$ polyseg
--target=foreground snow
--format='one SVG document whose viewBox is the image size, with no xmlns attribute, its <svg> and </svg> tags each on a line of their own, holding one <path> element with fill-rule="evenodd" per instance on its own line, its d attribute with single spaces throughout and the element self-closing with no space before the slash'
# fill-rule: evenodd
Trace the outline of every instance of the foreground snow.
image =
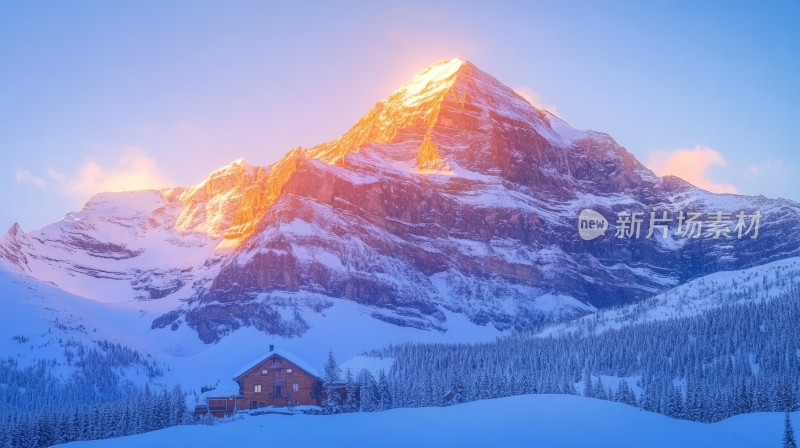
<svg viewBox="0 0 800 448">
<path fill-rule="evenodd" d="M 126 438 L 74 443 L 65 446 L 116 447 L 149 447 L 176 446 L 207 447 L 244 445 L 263 440 L 276 447 L 347 446 L 391 447 L 445 447 L 526 446 L 549 447 L 708 447 L 712 446 L 747 447 L 780 446 L 783 428 L 783 416 L 774 412 L 739 416 L 714 424 L 705 424 L 673 419 L 617 403 L 566 395 L 528 395 L 468 403 L 444 408 L 399 409 L 375 413 L 358 413 L 327 416 L 297 415 L 270 415 L 247 417 L 237 421 L 213 426 L 182 426 Z M 795 413 L 795 427 L 800 426 L 799 416 Z"/>
</svg>

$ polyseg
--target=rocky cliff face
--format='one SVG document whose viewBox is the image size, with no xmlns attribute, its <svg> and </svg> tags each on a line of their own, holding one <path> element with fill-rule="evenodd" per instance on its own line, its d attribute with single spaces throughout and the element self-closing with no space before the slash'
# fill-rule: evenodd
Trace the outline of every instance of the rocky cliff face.
<svg viewBox="0 0 800 448">
<path fill-rule="evenodd" d="M 240 160 L 212 174 L 206 181 L 192 188 L 146 193 L 148 200 L 110 195 L 111 208 L 88 204 L 79 221 L 59 223 L 26 236 L 14 228 L 0 242 L 0 256 L 68 289 L 92 289 L 72 281 L 51 276 L 63 263 L 52 247 L 78 247 L 84 258 L 69 261 L 72 270 L 96 278 L 113 278 L 139 298 L 175 300 L 175 309 L 153 323 L 155 327 L 191 325 L 208 343 L 243 325 L 288 336 L 301 334 L 308 327 L 298 310 L 323 311 L 334 297 L 359 302 L 372 310 L 371 316 L 400 325 L 446 330 L 445 310 L 464 314 L 474 322 L 504 329 L 529 327 L 546 320 L 566 318 L 590 312 L 595 308 L 642 300 L 670 287 L 715 271 L 747 267 L 799 254 L 800 238 L 791 231 L 800 228 L 800 207 L 792 201 L 706 193 L 677 178 L 658 178 L 606 134 L 573 129 L 556 116 L 536 108 L 495 79 L 464 60 L 454 59 L 431 66 L 379 103 L 340 139 L 308 149 L 296 148 L 270 167 L 254 167 Z M 680 212 L 759 212 L 763 215 L 758 238 L 687 238 L 676 235 L 676 222 L 671 223 L 667 238 L 645 238 L 650 211 L 676 216 Z M 577 235 L 577 216 L 584 207 L 598 211 L 610 221 L 610 228 L 602 238 L 586 242 Z M 618 212 L 643 212 L 645 220 L 640 238 L 614 238 Z M 185 256 L 154 257 L 165 244 Z M 82 248 L 69 241 L 96 241 Z"/>
</svg>

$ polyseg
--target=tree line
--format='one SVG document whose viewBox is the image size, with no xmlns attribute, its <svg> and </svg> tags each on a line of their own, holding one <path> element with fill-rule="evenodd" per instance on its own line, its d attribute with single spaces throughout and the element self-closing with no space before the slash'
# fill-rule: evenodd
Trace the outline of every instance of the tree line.
<svg viewBox="0 0 800 448">
<path fill-rule="evenodd" d="M 625 326 L 600 333 L 580 332 L 542 337 L 535 332 L 522 332 L 487 343 L 473 344 L 409 343 L 372 351 L 368 355 L 395 359 L 392 368 L 377 378 L 367 371 L 349 373 L 337 371 L 332 353 L 325 369 L 329 392 L 344 389 L 347 402 L 341 402 L 341 394 L 329 394 L 324 406 L 327 412 L 369 411 L 403 407 L 439 406 L 484 399 L 524 394 L 578 394 L 594 398 L 621 402 L 672 417 L 702 422 L 715 422 L 738 414 L 770 411 L 789 412 L 797 410 L 800 391 L 800 291 L 795 284 L 777 297 L 743 303 L 729 299 L 723 306 L 698 315 Z M 613 383 L 603 384 L 603 377 L 613 377 Z"/>
</svg>

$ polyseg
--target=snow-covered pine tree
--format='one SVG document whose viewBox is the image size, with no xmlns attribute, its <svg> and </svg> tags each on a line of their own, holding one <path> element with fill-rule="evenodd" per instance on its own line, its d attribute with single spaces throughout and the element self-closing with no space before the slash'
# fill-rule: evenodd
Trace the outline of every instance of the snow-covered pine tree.
<svg viewBox="0 0 800 448">
<path fill-rule="evenodd" d="M 564 378 L 561 388 L 561 393 L 566 394 L 573 395 L 577 395 L 577 391 L 574 384 L 568 379 Z"/>
<path fill-rule="evenodd" d="M 345 383 L 346 399 L 343 408 L 344 412 L 357 412 L 360 407 L 359 397 L 358 394 L 359 386 L 356 382 L 351 370 L 348 368 L 345 373 L 344 382 Z"/>
<path fill-rule="evenodd" d="M 79 408 L 75 407 L 72 412 L 69 421 L 69 428 L 66 437 L 68 441 L 75 441 L 80 440 L 81 426 L 81 420 L 79 412 Z"/>
<path fill-rule="evenodd" d="M 169 402 L 169 406 L 168 425 L 170 426 L 183 424 L 184 414 L 188 410 L 186 404 L 186 398 L 179 386 L 176 385 L 170 393 L 168 398 Z"/>
<path fill-rule="evenodd" d="M 527 394 L 536 393 L 535 387 L 533 386 L 528 373 L 527 369 L 523 369 L 521 373 L 518 381 L 516 385 L 516 393 L 521 394 Z"/>
<path fill-rule="evenodd" d="M 57 437 L 55 443 L 60 444 L 66 443 L 71 441 L 68 437 L 70 430 L 70 416 L 69 412 L 61 412 L 58 416 L 57 426 L 58 424 Z M 1 443 L 0 446 L 4 446 Z"/>
<path fill-rule="evenodd" d="M 597 380 L 593 388 L 595 398 L 597 398 L 605 400 L 609 400 L 609 396 L 600 376 L 598 376 Z"/>
<path fill-rule="evenodd" d="M 378 386 L 372 374 L 364 368 L 359 375 L 360 381 L 360 388 L 359 392 L 360 398 L 360 412 L 372 412 L 378 410 L 379 405 Z"/>
<path fill-rule="evenodd" d="M 584 387 L 583 394 L 584 397 L 595 398 L 594 385 L 592 381 L 591 376 L 587 369 L 584 375 L 584 379 L 583 383 Z"/>
<path fill-rule="evenodd" d="M 792 426 L 789 412 L 785 412 L 785 420 L 783 442 L 783 448 L 797 448 L 796 439 L 795 441 L 794 432 Z"/>
<path fill-rule="evenodd" d="M 341 370 L 335 358 L 332 350 L 329 350 L 329 354 L 324 367 L 324 379 L 326 383 L 338 383 L 341 379 Z"/>
<path fill-rule="evenodd" d="M 776 397 L 778 405 L 786 412 L 793 412 L 797 410 L 797 396 L 789 379 L 784 377 L 778 381 L 777 392 L 777 397 Z"/>
<path fill-rule="evenodd" d="M 322 403 L 325 412 L 330 414 L 339 413 L 343 410 L 339 391 L 341 376 L 341 371 L 335 358 L 332 350 L 329 350 L 329 355 L 324 367 L 324 384 L 325 398 Z"/>
<path fill-rule="evenodd" d="M 450 387 L 450 392 L 452 393 L 452 397 L 451 404 L 457 404 L 461 403 L 465 401 L 465 386 L 460 373 L 457 369 L 453 376 Z"/>
<path fill-rule="evenodd" d="M 487 369 L 482 369 L 477 386 L 477 399 L 485 399 L 490 398 L 491 390 L 491 384 Z"/>
<path fill-rule="evenodd" d="M 621 379 L 618 384 L 617 390 L 614 395 L 614 400 L 628 405 L 635 406 L 636 404 L 636 399 L 629 386 L 625 379 Z"/>
<path fill-rule="evenodd" d="M 683 418 L 684 411 L 683 408 L 684 408 L 682 394 L 679 388 L 677 388 L 670 383 L 669 388 L 667 402 L 665 411 L 666 415 L 675 418 Z"/>
<path fill-rule="evenodd" d="M 379 401 L 379 410 L 385 410 L 390 409 L 394 407 L 392 393 L 391 389 L 389 385 L 387 377 L 383 369 L 381 369 L 379 373 L 378 387 Z"/>
</svg>

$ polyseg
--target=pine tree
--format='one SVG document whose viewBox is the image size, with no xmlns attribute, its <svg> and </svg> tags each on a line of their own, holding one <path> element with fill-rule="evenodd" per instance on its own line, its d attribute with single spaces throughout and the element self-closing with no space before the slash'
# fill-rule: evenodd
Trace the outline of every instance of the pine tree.
<svg viewBox="0 0 800 448">
<path fill-rule="evenodd" d="M 170 426 L 187 424 L 191 421 L 188 417 L 190 413 L 186 403 L 186 395 L 177 384 L 173 389 L 170 398 Z"/>
<path fill-rule="evenodd" d="M 324 386 L 325 398 L 322 404 L 326 413 L 331 414 L 339 413 L 343 411 L 339 386 L 340 386 L 340 369 L 333 354 L 331 349 L 324 368 Z"/>
<path fill-rule="evenodd" d="M 606 400 L 610 399 L 609 398 L 606 389 L 601 379 L 598 375 L 597 381 L 593 389 L 594 394 L 595 398 Z"/>
<path fill-rule="evenodd" d="M 55 443 L 58 444 L 66 443 L 70 441 L 68 438 L 70 430 L 69 413 L 62 411 L 59 415 L 57 420 L 58 428 Z M 0 446 L 4 446 L 1 443 Z"/>
<path fill-rule="evenodd" d="M 595 397 L 594 386 L 590 375 L 587 369 L 584 378 L 584 385 L 583 396 L 592 398 Z"/>
<path fill-rule="evenodd" d="M 678 388 L 670 384 L 668 391 L 667 403 L 665 411 L 667 416 L 674 418 L 684 418 L 684 408 L 682 394 L 679 388 Z"/>
<path fill-rule="evenodd" d="M 324 379 L 326 383 L 337 383 L 340 381 L 341 371 L 333 354 L 332 350 L 330 350 L 328 358 L 325 364 L 324 371 Z"/>
<path fill-rule="evenodd" d="M 777 405 L 783 412 L 793 412 L 797 410 L 797 397 L 791 384 L 790 380 L 784 377 L 780 379 L 777 389 Z"/>
<path fill-rule="evenodd" d="M 46 412 L 37 418 L 37 442 L 39 446 L 49 446 L 54 444 L 56 436 L 55 429 L 55 425 L 52 416 L 49 412 Z"/>
<path fill-rule="evenodd" d="M 561 388 L 561 393 L 565 394 L 574 395 L 578 395 L 575 385 L 567 378 L 564 378 Z"/>
<path fill-rule="evenodd" d="M 619 402 L 633 406 L 637 405 L 636 404 L 636 399 L 628 384 L 626 380 L 623 379 L 619 381 L 617 390 L 614 396 L 614 399 Z"/>
<path fill-rule="evenodd" d="M 465 396 L 464 385 L 459 371 L 456 370 L 451 383 L 451 389 L 452 397 L 451 404 L 457 404 L 465 402 Z"/>
<path fill-rule="evenodd" d="M 490 376 L 490 382 L 488 386 L 489 388 L 489 398 L 498 398 L 502 396 L 502 390 L 501 392 L 502 387 L 500 375 L 494 374 Z"/>
<path fill-rule="evenodd" d="M 344 412 L 358 412 L 360 405 L 358 394 L 359 386 L 356 382 L 352 374 L 352 371 L 348 368 L 345 375 L 345 383 L 346 399 L 344 405 Z"/>
<path fill-rule="evenodd" d="M 124 405 L 124 410 L 122 414 L 122 418 L 119 423 L 120 427 L 120 431 L 122 434 L 127 435 L 134 433 L 132 426 L 132 417 L 129 402 Z"/>
<path fill-rule="evenodd" d="M 489 381 L 487 373 L 485 369 L 480 369 L 482 371 L 474 376 L 473 387 L 474 392 L 473 395 L 473 399 L 478 400 L 484 399 L 488 398 L 488 385 Z"/>
<path fill-rule="evenodd" d="M 362 370 L 359 376 L 361 379 L 360 384 L 361 384 L 359 393 L 360 397 L 360 412 L 372 412 L 378 409 L 379 401 L 377 384 L 372 374 L 367 370 Z"/>
<path fill-rule="evenodd" d="M 790 415 L 787 411 L 785 414 L 785 426 L 783 440 L 783 448 L 797 448 L 797 446 L 794 435 L 793 429 L 791 424 Z"/>
<path fill-rule="evenodd" d="M 79 440 L 92 440 L 92 425 L 90 419 L 89 408 L 86 406 L 84 406 L 80 415 L 81 418 L 80 423 L 80 433 Z"/>
<path fill-rule="evenodd" d="M 517 394 L 527 394 L 536 393 L 535 389 L 532 385 L 527 370 L 522 370 L 520 378 L 517 384 Z"/>
<path fill-rule="evenodd" d="M 379 373 L 378 387 L 379 401 L 379 410 L 385 410 L 390 409 L 394 407 L 392 394 L 391 389 L 388 383 L 388 380 L 383 369 L 381 369 Z"/>
<path fill-rule="evenodd" d="M 66 437 L 68 442 L 80 440 L 81 428 L 81 421 L 79 413 L 79 408 L 75 407 L 71 416 L 68 423 L 69 428 Z"/>
</svg>

